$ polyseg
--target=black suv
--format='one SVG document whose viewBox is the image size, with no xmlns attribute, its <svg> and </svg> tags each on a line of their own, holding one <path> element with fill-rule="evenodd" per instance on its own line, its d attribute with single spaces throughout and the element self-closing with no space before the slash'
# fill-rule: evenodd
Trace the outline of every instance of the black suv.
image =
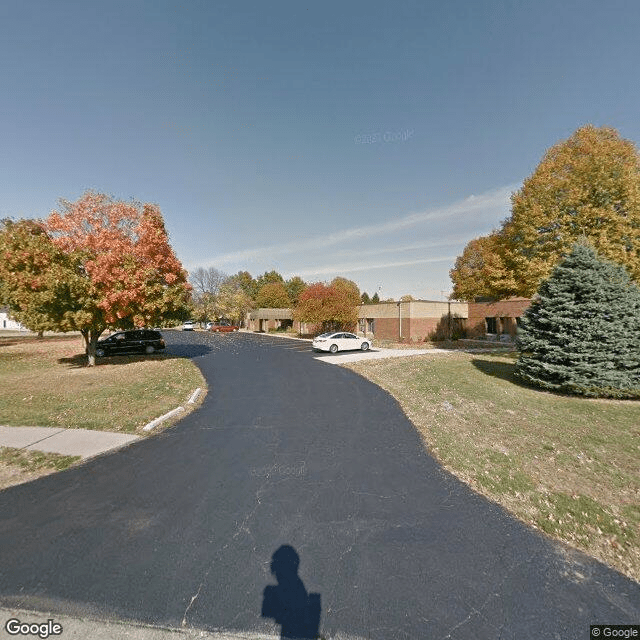
<svg viewBox="0 0 640 640">
<path fill-rule="evenodd" d="M 96 349 L 96 356 L 101 357 L 134 352 L 151 354 L 158 350 L 165 349 L 165 343 L 161 335 L 158 331 L 146 329 L 138 329 L 134 330 L 118 332 L 108 337 L 98 341 Z"/>
</svg>

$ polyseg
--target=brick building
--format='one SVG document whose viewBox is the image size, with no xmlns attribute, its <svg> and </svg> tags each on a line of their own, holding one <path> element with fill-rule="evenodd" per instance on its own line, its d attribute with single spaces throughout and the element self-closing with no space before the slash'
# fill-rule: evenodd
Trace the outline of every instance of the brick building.
<svg viewBox="0 0 640 640">
<path fill-rule="evenodd" d="M 499 339 L 503 336 L 507 339 L 513 339 L 516 333 L 519 320 L 531 303 L 531 298 L 514 297 L 502 300 L 488 300 L 478 299 L 468 304 L 467 337 L 472 338 L 480 338 Z"/>
<path fill-rule="evenodd" d="M 457 302 L 416 300 L 404 302 L 385 302 L 361 305 L 358 312 L 358 332 L 367 336 L 373 335 L 376 339 L 410 342 L 421 342 L 438 331 L 443 337 L 458 333 L 464 328 L 468 312 L 468 305 L 464 302 Z"/>
<path fill-rule="evenodd" d="M 364 336 L 372 336 L 378 339 L 408 342 L 421 342 L 436 332 L 449 336 L 463 330 L 467 316 L 467 303 L 460 302 L 420 301 L 386 302 L 361 305 L 358 310 L 358 325 L 352 329 Z M 248 312 L 246 319 L 246 326 L 250 331 L 267 332 L 271 330 L 291 328 L 301 334 L 310 334 L 314 329 L 314 325 L 307 323 L 302 323 L 292 320 L 292 309 L 261 308 Z"/>
<path fill-rule="evenodd" d="M 520 318 L 531 304 L 531 298 L 516 297 L 503 300 L 477 299 L 473 302 L 419 300 L 403 302 L 386 302 L 363 304 L 358 308 L 358 325 L 352 329 L 360 334 L 382 340 L 409 342 L 421 342 L 437 333 L 442 338 L 458 335 L 465 331 L 468 338 L 486 338 L 492 340 L 509 340 L 514 338 Z M 313 324 L 294 322 L 291 309 L 260 308 L 249 312 L 246 318 L 246 325 L 249 330 L 259 332 L 290 328 L 301 334 L 310 334 L 314 329 Z"/>
</svg>

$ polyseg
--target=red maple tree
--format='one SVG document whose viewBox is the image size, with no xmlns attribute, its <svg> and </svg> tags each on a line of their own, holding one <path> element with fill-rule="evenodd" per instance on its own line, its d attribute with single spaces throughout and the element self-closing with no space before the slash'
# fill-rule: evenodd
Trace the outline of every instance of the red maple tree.
<svg viewBox="0 0 640 640">
<path fill-rule="evenodd" d="M 171 319 L 179 319 L 184 316 L 189 300 L 190 286 L 187 281 L 187 274 L 171 248 L 159 207 L 154 204 L 127 203 L 89 190 L 75 202 L 61 200 L 61 212 L 54 211 L 45 222 L 45 227 L 54 244 L 65 253 L 74 256 L 86 286 L 80 294 L 81 299 L 69 313 L 73 316 L 73 326 L 84 335 L 89 364 L 95 364 L 95 349 L 98 338 L 106 328 L 127 328 L 155 325 Z"/>
<path fill-rule="evenodd" d="M 293 312 L 294 320 L 310 323 L 321 326 L 323 330 L 341 330 L 352 331 L 357 322 L 357 312 L 360 301 L 360 295 L 356 284 L 343 278 L 336 278 L 329 284 L 321 282 L 311 284 L 299 295 L 298 302 Z"/>
</svg>

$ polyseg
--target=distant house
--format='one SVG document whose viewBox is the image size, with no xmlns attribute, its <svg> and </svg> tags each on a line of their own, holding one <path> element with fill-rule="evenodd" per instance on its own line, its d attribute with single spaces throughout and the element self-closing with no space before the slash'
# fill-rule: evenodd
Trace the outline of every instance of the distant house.
<svg viewBox="0 0 640 640">
<path fill-rule="evenodd" d="M 288 308 L 258 308 L 247 313 L 246 320 L 246 326 L 248 330 L 258 332 L 267 332 L 271 330 L 285 330 L 291 328 L 300 333 L 308 333 L 311 329 L 306 323 L 294 322 L 292 316 L 292 309 Z"/>
<path fill-rule="evenodd" d="M 10 310 L 8 306 L 2 306 L 0 309 L 0 330 L 4 329 L 7 330 L 13 330 L 28 331 L 25 327 L 18 322 L 12 319 L 10 315 Z"/>
<path fill-rule="evenodd" d="M 469 304 L 467 327 L 467 336 L 471 338 L 485 338 L 497 340 L 512 340 L 515 336 L 522 316 L 531 303 L 531 298 L 514 297 L 502 300 L 486 299 L 478 298 Z"/>
</svg>

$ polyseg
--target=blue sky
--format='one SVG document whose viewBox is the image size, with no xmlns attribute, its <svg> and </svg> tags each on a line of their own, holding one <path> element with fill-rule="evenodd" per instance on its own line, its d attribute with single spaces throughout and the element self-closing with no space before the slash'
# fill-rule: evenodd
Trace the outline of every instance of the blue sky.
<svg viewBox="0 0 640 640">
<path fill-rule="evenodd" d="M 468 241 L 495 228 L 509 213 L 509 196 L 534 169 L 548 148 L 586 123 L 616 127 L 623 137 L 640 143 L 640 4 L 635 0 L 508 0 L 264 2 L 197 0 L 37 0 L 4 0 L 0 5 L 0 217 L 45 217 L 62 199 L 75 200 L 87 189 L 160 205 L 175 251 L 187 269 L 214 266 L 229 273 L 248 269 L 254 276 L 271 269 L 312 282 L 344 275 L 370 294 L 438 299 L 451 289 L 448 272 Z"/>
</svg>

